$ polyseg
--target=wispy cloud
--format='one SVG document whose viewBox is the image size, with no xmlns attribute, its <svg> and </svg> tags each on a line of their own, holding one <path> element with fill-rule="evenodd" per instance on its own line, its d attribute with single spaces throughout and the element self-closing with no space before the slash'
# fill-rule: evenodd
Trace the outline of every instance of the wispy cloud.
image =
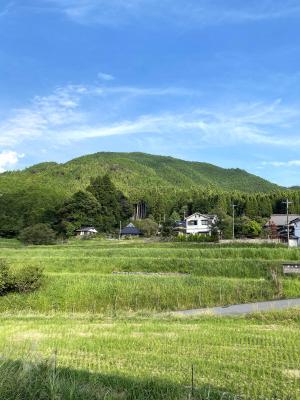
<svg viewBox="0 0 300 400">
<path fill-rule="evenodd" d="M 262 163 L 263 166 L 267 166 L 278 167 L 285 167 L 283 168 L 290 167 L 300 167 L 300 160 L 289 160 L 287 161 L 266 161 Z"/>
<path fill-rule="evenodd" d="M 174 96 L 181 96 L 185 98 L 187 93 L 193 96 L 193 92 L 183 88 L 146 88 L 114 86 L 109 87 L 97 86 L 69 85 L 56 89 L 51 95 L 42 97 L 38 96 L 33 99 L 28 107 L 13 110 L 10 116 L 0 124 L 0 145 L 13 147 L 23 142 L 37 140 L 50 145 L 57 144 L 63 144 L 95 138 L 122 135 L 138 135 L 142 138 L 153 134 L 158 137 L 171 136 L 173 140 L 185 142 L 187 137 L 192 138 L 195 146 L 208 146 L 223 147 L 241 144 L 249 145 L 290 146 L 291 141 L 294 148 L 300 147 L 300 139 L 297 130 L 300 124 L 300 111 L 298 106 L 285 106 L 280 99 L 268 104 L 262 102 L 233 104 L 226 106 L 216 106 L 204 107 L 196 104 L 202 100 L 197 97 L 191 97 L 191 105 L 175 111 L 163 108 L 150 112 L 144 112 L 148 103 L 146 101 L 149 96 L 156 96 L 156 104 L 163 94 L 171 105 Z M 139 111 L 135 108 L 137 103 L 140 106 L 145 102 L 146 106 Z M 136 100 L 131 104 L 132 99 Z"/>
<path fill-rule="evenodd" d="M 6 5 L 5 4 L 3 8 L 0 8 L 0 18 L 5 16 L 9 14 L 10 10 L 13 8 L 14 4 L 14 2 L 10 1 L 12 2 L 8 2 Z"/>
<path fill-rule="evenodd" d="M 97 75 L 100 80 L 107 81 L 112 81 L 116 78 L 113 75 L 101 72 L 99 72 L 98 75 Z"/>
<path fill-rule="evenodd" d="M 23 142 L 25 139 L 34 139 L 46 135 L 45 139 L 54 131 L 63 127 L 83 122 L 84 118 L 78 109 L 80 98 L 86 89 L 82 86 L 68 86 L 64 88 L 57 88 L 53 94 L 44 97 L 36 96 L 28 107 L 12 110 L 10 117 L 0 123 L 0 146 L 13 146 Z"/>
<path fill-rule="evenodd" d="M 176 0 L 162 0 L 158 2 L 155 0 L 43 0 L 45 4 L 52 6 L 56 10 L 62 12 L 69 18 L 80 23 L 95 23 L 107 25 L 115 25 L 131 23 L 144 23 L 148 20 L 166 21 L 181 25 L 200 24 L 200 26 L 215 25 L 227 23 L 240 23 L 283 18 L 300 16 L 300 6 L 298 1 L 294 0 L 256 0 L 249 2 L 242 2 L 239 4 L 233 0 L 229 0 L 225 2 L 220 0 L 185 0 L 184 2 Z"/>
<path fill-rule="evenodd" d="M 16 166 L 21 158 L 25 155 L 21 154 L 20 154 L 14 151 L 2 151 L 0 154 L 0 173 L 1 173 Z"/>
</svg>

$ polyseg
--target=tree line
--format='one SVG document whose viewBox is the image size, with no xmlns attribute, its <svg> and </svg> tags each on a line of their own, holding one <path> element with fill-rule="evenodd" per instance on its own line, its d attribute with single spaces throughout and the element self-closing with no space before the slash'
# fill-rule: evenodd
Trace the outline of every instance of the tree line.
<svg viewBox="0 0 300 400">
<path fill-rule="evenodd" d="M 199 188 L 191 188 L 190 190 L 168 189 L 157 187 L 143 191 L 137 196 L 125 196 L 113 183 L 108 174 L 91 179 L 85 190 L 80 190 L 66 198 L 62 196 L 61 191 L 49 190 L 37 186 L 13 193 L 4 193 L 0 199 L 0 235 L 7 237 L 18 236 L 24 229 L 37 224 L 47 224 L 58 236 L 67 237 L 73 235 L 75 230 L 83 226 L 95 226 L 99 232 L 112 233 L 117 231 L 120 220 L 123 224 L 129 221 L 133 214 L 133 205 L 138 202 L 146 202 L 148 219 L 162 225 L 172 224 L 176 220 L 181 220 L 186 216 L 197 212 L 217 214 L 220 221 L 220 228 L 226 237 L 231 234 L 232 218 L 232 204 L 236 204 L 236 227 L 237 235 L 251 235 L 259 234 L 259 228 L 272 213 L 286 213 L 286 207 L 282 201 L 288 197 L 291 202 L 290 213 L 300 214 L 300 190 L 275 191 L 268 193 L 250 193 L 221 191 L 213 187 Z"/>
</svg>

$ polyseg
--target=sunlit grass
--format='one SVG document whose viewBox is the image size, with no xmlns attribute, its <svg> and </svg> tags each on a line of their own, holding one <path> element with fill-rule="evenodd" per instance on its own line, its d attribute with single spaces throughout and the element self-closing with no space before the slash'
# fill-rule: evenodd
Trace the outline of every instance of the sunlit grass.
<svg viewBox="0 0 300 400">
<path fill-rule="evenodd" d="M 222 319 L 209 317 L 187 320 L 188 319 L 157 318 L 103 319 L 87 317 L 67 318 L 62 316 L 46 317 L 1 317 L 0 350 L 4 357 L 1 365 L 0 399 L 5 387 L 7 399 L 21 398 L 25 386 L 24 379 L 30 385 L 37 398 L 53 398 L 49 397 L 38 397 L 42 388 L 50 392 L 55 391 L 58 398 L 82 399 L 86 398 L 99 399 L 107 391 L 109 399 L 187 399 L 191 392 L 191 366 L 195 368 L 195 399 L 296 399 L 300 397 L 299 375 L 300 354 L 298 349 L 300 344 L 300 318 L 299 311 L 295 311 L 250 318 L 228 318 Z M 47 363 L 46 382 L 41 382 L 46 372 L 40 372 L 40 379 L 34 375 L 43 362 Z M 16 372 L 14 376 L 8 375 L 10 368 Z M 36 379 L 40 380 L 40 385 L 36 385 Z"/>
</svg>

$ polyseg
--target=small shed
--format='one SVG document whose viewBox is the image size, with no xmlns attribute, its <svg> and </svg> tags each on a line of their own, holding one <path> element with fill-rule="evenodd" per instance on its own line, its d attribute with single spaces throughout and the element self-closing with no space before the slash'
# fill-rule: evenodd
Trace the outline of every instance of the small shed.
<svg viewBox="0 0 300 400">
<path fill-rule="evenodd" d="M 78 229 L 75 231 L 77 236 L 89 236 L 97 234 L 99 232 L 93 227 L 85 227 Z"/>
<path fill-rule="evenodd" d="M 141 235 L 141 231 L 137 228 L 131 223 L 124 228 L 120 230 L 122 231 L 120 233 L 122 237 L 133 237 L 131 236 L 137 237 Z"/>
</svg>

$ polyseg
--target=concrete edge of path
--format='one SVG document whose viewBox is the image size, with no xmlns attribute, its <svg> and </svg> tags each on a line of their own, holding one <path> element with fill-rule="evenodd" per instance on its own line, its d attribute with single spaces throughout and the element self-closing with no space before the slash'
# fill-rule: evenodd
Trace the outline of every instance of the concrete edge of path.
<svg viewBox="0 0 300 400">
<path fill-rule="evenodd" d="M 185 310 L 170 312 L 169 314 L 173 316 L 186 316 L 209 315 L 222 316 L 239 315 L 248 314 L 258 312 L 263 312 L 281 310 L 287 309 L 295 307 L 300 307 L 300 297 L 295 299 L 291 299 L 277 300 L 261 302 L 240 304 L 220 307 L 216 307 L 196 309 Z"/>
</svg>

